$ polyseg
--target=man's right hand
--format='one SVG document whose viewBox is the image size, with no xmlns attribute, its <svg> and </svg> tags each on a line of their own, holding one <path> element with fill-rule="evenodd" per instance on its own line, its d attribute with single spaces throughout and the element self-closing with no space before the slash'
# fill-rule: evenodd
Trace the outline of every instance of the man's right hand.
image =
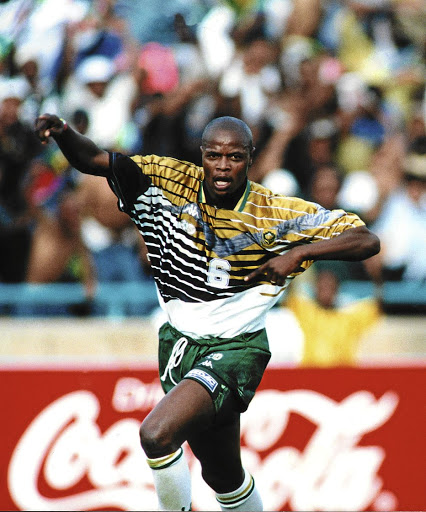
<svg viewBox="0 0 426 512">
<path fill-rule="evenodd" d="M 36 119 L 35 124 L 35 133 L 42 143 L 45 144 L 47 143 L 50 136 L 56 134 L 62 134 L 67 126 L 65 122 L 56 115 L 47 114 L 43 114 Z"/>
<path fill-rule="evenodd" d="M 99 148 L 91 139 L 68 127 L 67 123 L 56 115 L 45 113 L 37 118 L 35 122 L 35 134 L 43 144 L 47 143 L 50 137 L 53 137 L 58 146 L 71 166 L 83 173 L 88 174 L 107 177 L 109 170 L 109 152 Z M 67 132 L 67 136 L 63 136 L 64 133 Z"/>
</svg>

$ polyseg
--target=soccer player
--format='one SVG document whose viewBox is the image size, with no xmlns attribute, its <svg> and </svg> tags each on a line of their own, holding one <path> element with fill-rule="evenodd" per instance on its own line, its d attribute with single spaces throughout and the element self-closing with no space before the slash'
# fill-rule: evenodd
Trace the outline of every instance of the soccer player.
<svg viewBox="0 0 426 512">
<path fill-rule="evenodd" d="M 202 136 L 202 167 L 172 158 L 153 155 L 131 157 L 102 150 L 86 137 L 76 132 L 57 116 L 46 114 L 36 119 L 36 133 L 43 142 L 52 136 L 72 166 L 84 173 L 104 176 L 117 197 L 119 208 L 132 218 L 145 240 L 152 266 L 152 271 L 168 320 L 159 330 L 159 368 L 161 383 L 166 395 L 143 421 L 140 430 L 141 443 L 152 471 L 161 510 L 191 510 L 190 474 L 181 448 L 186 440 L 201 464 L 203 478 L 214 491 L 221 510 L 262 510 L 262 502 L 252 476 L 242 466 L 240 454 L 240 414 L 247 409 L 271 356 L 264 326 L 266 313 L 274 305 L 289 282 L 318 259 L 362 260 L 379 252 L 379 241 L 356 215 L 339 210 L 329 211 L 314 203 L 278 195 L 247 179 L 247 171 L 252 162 L 254 148 L 250 129 L 243 121 L 232 117 L 216 118 L 207 125 Z"/>
</svg>

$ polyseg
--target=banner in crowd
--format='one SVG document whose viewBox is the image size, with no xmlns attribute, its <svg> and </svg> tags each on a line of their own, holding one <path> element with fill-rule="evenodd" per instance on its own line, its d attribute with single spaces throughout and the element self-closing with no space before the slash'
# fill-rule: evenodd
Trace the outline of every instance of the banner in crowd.
<svg viewBox="0 0 426 512">
<path fill-rule="evenodd" d="M 248 411 L 242 415 L 241 437 L 243 462 L 253 474 L 264 501 L 265 511 L 365 511 L 425 510 L 426 500 L 424 487 L 425 435 L 424 401 L 425 371 L 421 364 L 408 367 L 375 367 L 328 369 L 299 369 L 271 366 L 267 371 Z M 156 367 L 141 365 L 109 368 L 99 366 L 73 367 L 4 367 L 0 372 L 0 384 L 3 396 L 3 418 L 0 424 L 1 443 L 0 508 L 4 510 L 155 510 L 157 506 L 151 473 L 139 443 L 139 424 L 162 396 Z M 202 480 L 199 464 L 185 444 L 185 452 L 190 464 L 193 488 L 193 510 L 218 510 L 213 493 Z"/>
</svg>

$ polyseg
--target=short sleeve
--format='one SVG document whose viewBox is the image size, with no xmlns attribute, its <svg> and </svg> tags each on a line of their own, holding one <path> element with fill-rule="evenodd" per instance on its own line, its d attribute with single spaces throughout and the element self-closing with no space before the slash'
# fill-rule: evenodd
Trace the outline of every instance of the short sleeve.
<svg viewBox="0 0 426 512">
<path fill-rule="evenodd" d="M 110 153 L 110 171 L 107 179 L 110 187 L 119 200 L 119 206 L 122 211 L 128 212 L 139 196 L 147 191 L 150 185 L 150 178 L 143 174 L 140 168 L 130 157 L 117 153 Z"/>
</svg>

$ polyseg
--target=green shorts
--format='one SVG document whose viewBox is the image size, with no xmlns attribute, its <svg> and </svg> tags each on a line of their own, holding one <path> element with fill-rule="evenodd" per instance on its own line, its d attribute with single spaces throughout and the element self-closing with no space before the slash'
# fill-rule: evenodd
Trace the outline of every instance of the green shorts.
<svg viewBox="0 0 426 512">
<path fill-rule="evenodd" d="M 159 363 L 160 381 L 165 394 L 169 391 L 183 379 L 192 379 L 204 386 L 211 395 L 215 406 L 216 414 L 221 409 L 228 397 L 233 397 L 238 411 L 242 412 L 246 410 L 259 384 L 271 356 L 265 329 L 252 333 L 247 333 L 231 339 L 213 337 L 197 340 L 184 335 L 166 322 L 159 330 Z"/>
</svg>

